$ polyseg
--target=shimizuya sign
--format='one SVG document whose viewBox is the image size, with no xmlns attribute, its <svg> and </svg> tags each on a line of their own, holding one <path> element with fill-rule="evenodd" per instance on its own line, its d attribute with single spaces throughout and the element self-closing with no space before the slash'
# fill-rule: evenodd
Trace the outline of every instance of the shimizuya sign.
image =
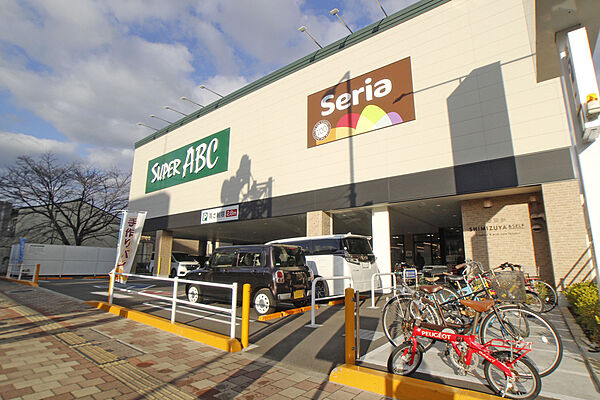
<svg viewBox="0 0 600 400">
<path fill-rule="evenodd" d="M 163 155 L 149 161 L 145 193 L 148 193 L 222 172 L 227 171 L 230 134 L 230 128 L 221 131 Z"/>
</svg>

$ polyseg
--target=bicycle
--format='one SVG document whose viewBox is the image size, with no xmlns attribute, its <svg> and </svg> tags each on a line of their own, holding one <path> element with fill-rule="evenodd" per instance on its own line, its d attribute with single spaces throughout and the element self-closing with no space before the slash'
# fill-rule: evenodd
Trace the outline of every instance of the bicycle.
<svg viewBox="0 0 600 400">
<path fill-rule="evenodd" d="M 549 284 L 541 279 L 539 275 L 539 267 L 536 266 L 537 271 L 537 275 L 533 276 L 527 273 L 524 274 L 526 288 L 537 294 L 541 299 L 543 306 L 542 312 L 544 313 L 552 310 L 558 305 L 558 295 L 555 289 Z M 506 262 L 497 267 L 499 269 L 503 269 L 508 268 L 514 271 L 522 271 L 523 269 L 521 265 Z"/>
<path fill-rule="evenodd" d="M 458 269 L 464 268 L 463 274 L 459 276 L 450 274 L 446 274 L 446 293 L 439 294 L 442 304 L 454 297 L 456 300 L 466 298 L 480 299 L 489 298 L 488 293 L 485 289 L 490 287 L 490 280 L 493 280 L 498 275 L 492 270 L 484 268 L 482 264 L 471 260 L 456 267 Z M 524 292 L 525 296 L 520 302 L 535 312 L 543 312 L 544 305 L 539 295 L 531 288 L 525 287 Z M 480 272 L 476 275 L 474 272 Z"/>
<path fill-rule="evenodd" d="M 407 288 L 401 288 L 405 296 L 391 298 L 384 308 L 383 321 L 384 332 L 390 343 L 396 347 L 406 339 L 406 332 L 402 330 L 402 323 L 408 318 L 414 319 L 421 317 L 428 322 L 441 325 L 461 333 L 474 328 L 483 343 L 492 339 L 531 340 L 536 344 L 536 348 L 543 350 L 535 353 L 534 361 L 541 376 L 546 376 L 557 369 L 562 359 L 563 349 L 562 341 L 555 328 L 539 314 L 519 305 L 518 301 L 522 301 L 525 292 L 523 280 L 506 274 L 500 276 L 492 274 L 487 284 L 482 285 L 481 293 L 490 298 L 494 296 L 517 303 L 498 305 L 494 302 L 483 319 L 464 320 L 469 317 L 467 313 L 449 306 L 457 302 L 461 299 L 451 299 L 442 303 L 435 295 L 443 290 L 442 285 L 421 285 L 418 291 L 414 290 L 406 297 Z M 483 282 L 483 270 L 475 268 L 472 272 L 475 278 Z M 433 345 L 433 341 L 421 339 L 424 351 L 428 350 Z"/>
<path fill-rule="evenodd" d="M 453 352 L 452 360 L 466 375 L 472 364 L 474 353 L 484 358 L 483 366 L 485 378 L 489 386 L 496 394 L 513 399 L 535 399 L 540 392 L 542 383 L 540 375 L 534 365 L 526 356 L 532 349 L 530 342 L 515 341 L 503 339 L 496 339 L 480 344 L 475 333 L 476 322 L 472 326 L 470 332 L 466 335 L 457 334 L 451 331 L 447 331 L 445 326 L 423 322 L 418 319 L 407 321 L 402 328 L 410 335 L 409 339 L 392 351 L 387 362 L 388 372 L 400 375 L 409 375 L 416 371 L 421 363 L 424 351 L 417 338 L 429 338 L 446 342 L 447 348 L 445 354 L 450 355 L 451 348 Z M 461 304 L 475 311 L 475 322 L 479 320 L 481 314 L 489 310 L 494 304 L 493 300 L 472 301 L 468 300 L 460 300 Z"/>
</svg>

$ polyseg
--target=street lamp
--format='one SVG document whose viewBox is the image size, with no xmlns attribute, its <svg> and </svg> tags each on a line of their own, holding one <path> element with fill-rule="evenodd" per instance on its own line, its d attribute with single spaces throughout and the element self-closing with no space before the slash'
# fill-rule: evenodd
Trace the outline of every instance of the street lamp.
<svg viewBox="0 0 600 400">
<path fill-rule="evenodd" d="M 307 30 L 306 26 L 301 26 L 301 27 L 297 29 L 301 32 L 302 32 L 306 33 L 315 44 L 321 49 L 323 48 L 310 34 Z"/>
<path fill-rule="evenodd" d="M 161 120 L 170 124 L 172 124 L 172 122 L 157 116 L 153 114 L 149 116 L 152 118 L 153 118 Z"/>
<path fill-rule="evenodd" d="M 170 110 L 178 113 L 184 115 L 182 116 L 186 116 L 189 115 L 182 112 L 172 108 L 173 107 L 168 106 L 164 106 L 164 109 Z"/>
<path fill-rule="evenodd" d="M 377 2 L 383 13 L 384 13 L 385 17 L 388 17 L 388 14 L 386 12 L 383 8 L 379 0 L 377 0 Z"/>
<path fill-rule="evenodd" d="M 180 99 L 184 101 L 187 101 L 196 105 L 200 107 L 204 107 L 204 106 L 184 96 L 183 95 Z"/>
<path fill-rule="evenodd" d="M 335 8 L 330 11 L 331 16 L 332 15 L 335 15 L 344 25 L 350 32 L 350 33 L 354 33 L 353 32 L 349 27 L 343 20 L 339 14 L 339 9 L 337 8 Z"/>
<path fill-rule="evenodd" d="M 152 129 L 156 131 L 160 130 L 159 129 L 152 127 L 148 125 L 144 124 L 140 122 L 137 123 L 138 126 L 142 126 Z"/>
<path fill-rule="evenodd" d="M 224 96 L 210 89 L 203 85 L 200 85 L 199 87 L 200 89 L 204 89 L 209 91 L 214 94 L 221 97 L 222 99 Z"/>
</svg>

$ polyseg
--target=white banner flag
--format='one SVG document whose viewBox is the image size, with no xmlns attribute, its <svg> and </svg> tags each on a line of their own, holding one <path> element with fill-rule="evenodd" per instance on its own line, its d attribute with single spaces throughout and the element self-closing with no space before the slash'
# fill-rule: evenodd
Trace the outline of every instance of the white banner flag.
<svg viewBox="0 0 600 400">
<path fill-rule="evenodd" d="M 115 268 L 112 272 L 121 273 L 130 273 L 141 236 L 143 226 L 147 212 L 146 211 L 134 212 L 123 211 L 117 249 L 117 254 Z M 116 281 L 124 284 L 127 280 L 127 276 L 117 275 Z"/>
</svg>

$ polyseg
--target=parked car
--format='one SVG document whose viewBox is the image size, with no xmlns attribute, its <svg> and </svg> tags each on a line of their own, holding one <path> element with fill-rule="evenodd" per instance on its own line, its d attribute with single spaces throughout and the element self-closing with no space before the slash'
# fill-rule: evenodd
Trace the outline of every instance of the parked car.
<svg viewBox="0 0 600 400">
<path fill-rule="evenodd" d="M 241 302 L 243 285 L 247 283 L 251 284 L 251 301 L 258 315 L 273 313 L 281 302 L 291 302 L 298 306 L 307 304 L 310 299 L 310 290 L 313 277 L 306 263 L 303 250 L 300 246 L 280 245 L 250 245 L 246 246 L 229 246 L 216 249 L 210 258 L 202 268 L 188 273 L 185 279 L 228 284 L 238 282 L 238 298 Z M 204 297 L 218 298 L 231 300 L 231 290 L 192 284 L 186 284 L 186 292 L 189 302 L 201 302 Z"/>
<path fill-rule="evenodd" d="M 177 252 L 172 252 L 171 259 L 169 275 L 171 277 L 175 277 L 176 275 L 181 277 L 186 275 L 190 271 L 196 269 L 201 266 L 201 263 L 197 260 L 196 256 L 192 256 L 185 253 Z M 151 274 L 155 273 L 154 272 L 154 268 L 155 262 L 154 257 L 154 253 L 152 253 L 151 259 L 147 267 L 147 271 Z"/>
<path fill-rule="evenodd" d="M 315 288 L 315 294 L 317 298 L 332 296 L 343 296 L 345 288 L 352 286 L 357 291 L 371 291 L 372 276 L 379 272 L 375 256 L 369 241 L 370 237 L 348 233 L 322 236 L 289 238 L 271 241 L 267 244 L 284 244 L 301 246 L 306 252 L 307 264 L 316 277 L 336 277 L 349 276 L 352 280 L 337 280 L 317 281 Z M 375 289 L 380 288 L 380 280 L 375 279 Z"/>
</svg>

